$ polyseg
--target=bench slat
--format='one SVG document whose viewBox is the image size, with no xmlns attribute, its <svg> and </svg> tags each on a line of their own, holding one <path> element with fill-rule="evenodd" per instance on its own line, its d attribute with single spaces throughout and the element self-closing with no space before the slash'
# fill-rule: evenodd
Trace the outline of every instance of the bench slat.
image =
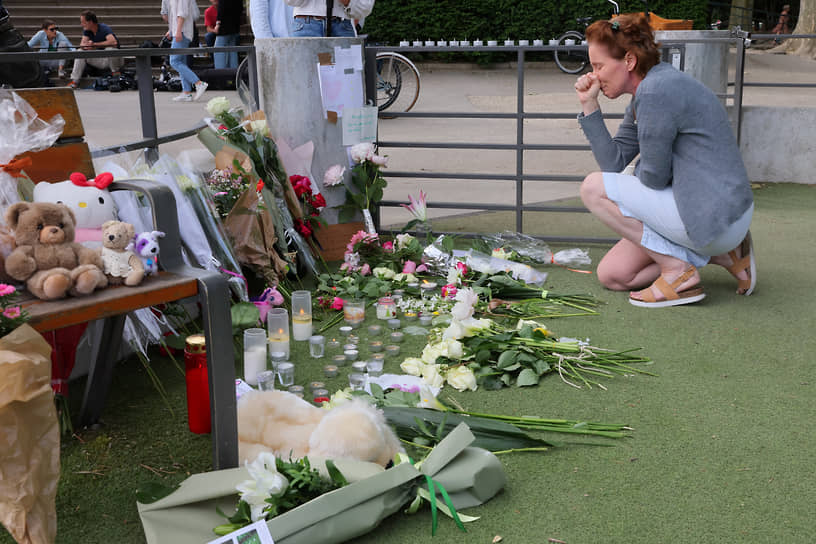
<svg viewBox="0 0 816 544">
<path fill-rule="evenodd" d="M 73 172 L 82 172 L 89 180 L 95 177 L 92 158 L 87 143 L 83 142 L 75 142 L 66 144 L 58 144 L 36 153 L 23 153 L 22 157 L 31 157 L 32 164 L 24 169 L 27 176 L 35 183 L 43 181 L 56 182 L 67 180 L 69 175 Z"/>
<path fill-rule="evenodd" d="M 19 89 L 14 92 L 29 103 L 41 119 L 48 121 L 56 114 L 61 114 L 66 123 L 61 138 L 83 138 L 85 134 L 78 106 L 73 94 L 73 90 L 67 87 L 61 88 L 35 89 Z"/>
<path fill-rule="evenodd" d="M 29 299 L 22 302 L 22 306 L 29 314 L 31 318 L 28 324 L 40 332 L 44 332 L 89 321 L 117 315 L 137 309 L 194 296 L 198 293 L 197 279 L 164 272 L 160 272 L 158 276 L 147 277 L 139 286 L 131 287 L 124 286 L 108 287 L 86 297 L 72 297 L 55 301 L 44 301 L 37 299 Z"/>
</svg>

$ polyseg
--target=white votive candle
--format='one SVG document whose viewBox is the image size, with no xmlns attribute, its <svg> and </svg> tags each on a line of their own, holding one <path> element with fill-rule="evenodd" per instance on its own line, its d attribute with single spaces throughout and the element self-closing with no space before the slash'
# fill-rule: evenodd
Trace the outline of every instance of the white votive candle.
<svg viewBox="0 0 816 544">
<path fill-rule="evenodd" d="M 307 315 L 303 317 L 295 315 L 292 321 L 292 333 L 294 340 L 299 341 L 308 340 L 312 335 L 313 328 L 311 315 Z"/>
<path fill-rule="evenodd" d="M 533 41 L 533 45 L 536 46 L 542 46 L 543 44 L 543 40 L 541 39 L 534 39 Z"/>
<path fill-rule="evenodd" d="M 267 357 L 266 346 L 252 346 L 244 351 L 244 381 L 250 385 L 255 386 L 258 384 L 258 374 L 266 370 Z"/>
</svg>

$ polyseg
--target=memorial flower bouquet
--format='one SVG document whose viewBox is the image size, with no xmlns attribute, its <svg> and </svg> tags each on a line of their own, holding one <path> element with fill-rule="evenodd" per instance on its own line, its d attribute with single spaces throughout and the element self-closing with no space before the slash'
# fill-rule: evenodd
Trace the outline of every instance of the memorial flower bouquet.
<svg viewBox="0 0 816 544">
<path fill-rule="evenodd" d="M 28 315 L 20 306 L 14 303 L 17 296 L 15 286 L 0 283 L 0 310 L 3 310 L 0 314 L 0 338 L 8 334 L 28 320 Z"/>
<path fill-rule="evenodd" d="M 361 143 L 352 146 L 350 152 L 352 161 L 356 164 L 352 170 L 352 185 L 355 190 L 346 189 L 346 202 L 340 206 L 339 218 L 341 222 L 350 222 L 356 213 L 362 211 L 368 232 L 375 232 L 371 213 L 375 206 L 383 197 L 387 182 L 380 171 L 387 165 L 387 157 L 377 155 L 375 146 L 370 143 Z"/>
<path fill-rule="evenodd" d="M 206 177 L 206 183 L 212 194 L 216 208 L 221 218 L 226 218 L 229 213 L 242 193 L 248 189 L 250 182 L 249 177 L 245 171 L 238 166 L 234 166 L 221 169 L 215 169 Z"/>
</svg>

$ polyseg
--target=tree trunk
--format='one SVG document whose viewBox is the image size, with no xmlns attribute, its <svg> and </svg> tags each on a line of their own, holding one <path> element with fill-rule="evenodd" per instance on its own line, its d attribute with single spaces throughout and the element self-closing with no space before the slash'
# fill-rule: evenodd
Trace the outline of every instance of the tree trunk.
<svg viewBox="0 0 816 544">
<path fill-rule="evenodd" d="M 754 0 L 732 0 L 731 5 L 731 9 L 729 17 L 729 27 L 739 26 L 744 30 L 750 30 L 752 27 L 752 16 L 754 4 Z"/>
<path fill-rule="evenodd" d="M 792 35 L 803 34 L 812 34 L 816 33 L 816 0 L 800 0 L 800 7 L 797 25 L 792 34 Z M 816 59 L 816 39 L 810 38 L 808 39 L 790 39 L 785 41 L 780 48 L 787 53 Z"/>
</svg>

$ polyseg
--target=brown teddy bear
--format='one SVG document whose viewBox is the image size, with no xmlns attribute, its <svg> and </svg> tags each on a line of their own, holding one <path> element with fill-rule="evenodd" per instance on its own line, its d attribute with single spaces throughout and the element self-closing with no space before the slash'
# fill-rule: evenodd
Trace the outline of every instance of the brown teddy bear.
<svg viewBox="0 0 816 544">
<path fill-rule="evenodd" d="M 133 224 L 117 221 L 107 221 L 102 224 L 102 241 L 103 247 L 99 249 L 102 262 L 102 267 L 110 285 L 118 285 L 123 283 L 128 286 L 138 285 L 143 280 L 145 273 L 144 266 L 139 256 L 126 247 L 134 240 L 135 230 Z"/>
<path fill-rule="evenodd" d="M 107 285 L 107 280 L 101 269 L 102 262 L 97 252 L 74 242 L 75 228 L 75 216 L 67 206 L 61 204 L 20 202 L 12 205 L 6 211 L 5 219 L 8 226 L 14 231 L 16 247 L 6 259 L 5 268 L 9 275 L 19 281 L 25 281 L 29 291 L 38 298 L 48 300 L 64 298 L 68 294 L 76 296 L 87 295 Z"/>
</svg>

